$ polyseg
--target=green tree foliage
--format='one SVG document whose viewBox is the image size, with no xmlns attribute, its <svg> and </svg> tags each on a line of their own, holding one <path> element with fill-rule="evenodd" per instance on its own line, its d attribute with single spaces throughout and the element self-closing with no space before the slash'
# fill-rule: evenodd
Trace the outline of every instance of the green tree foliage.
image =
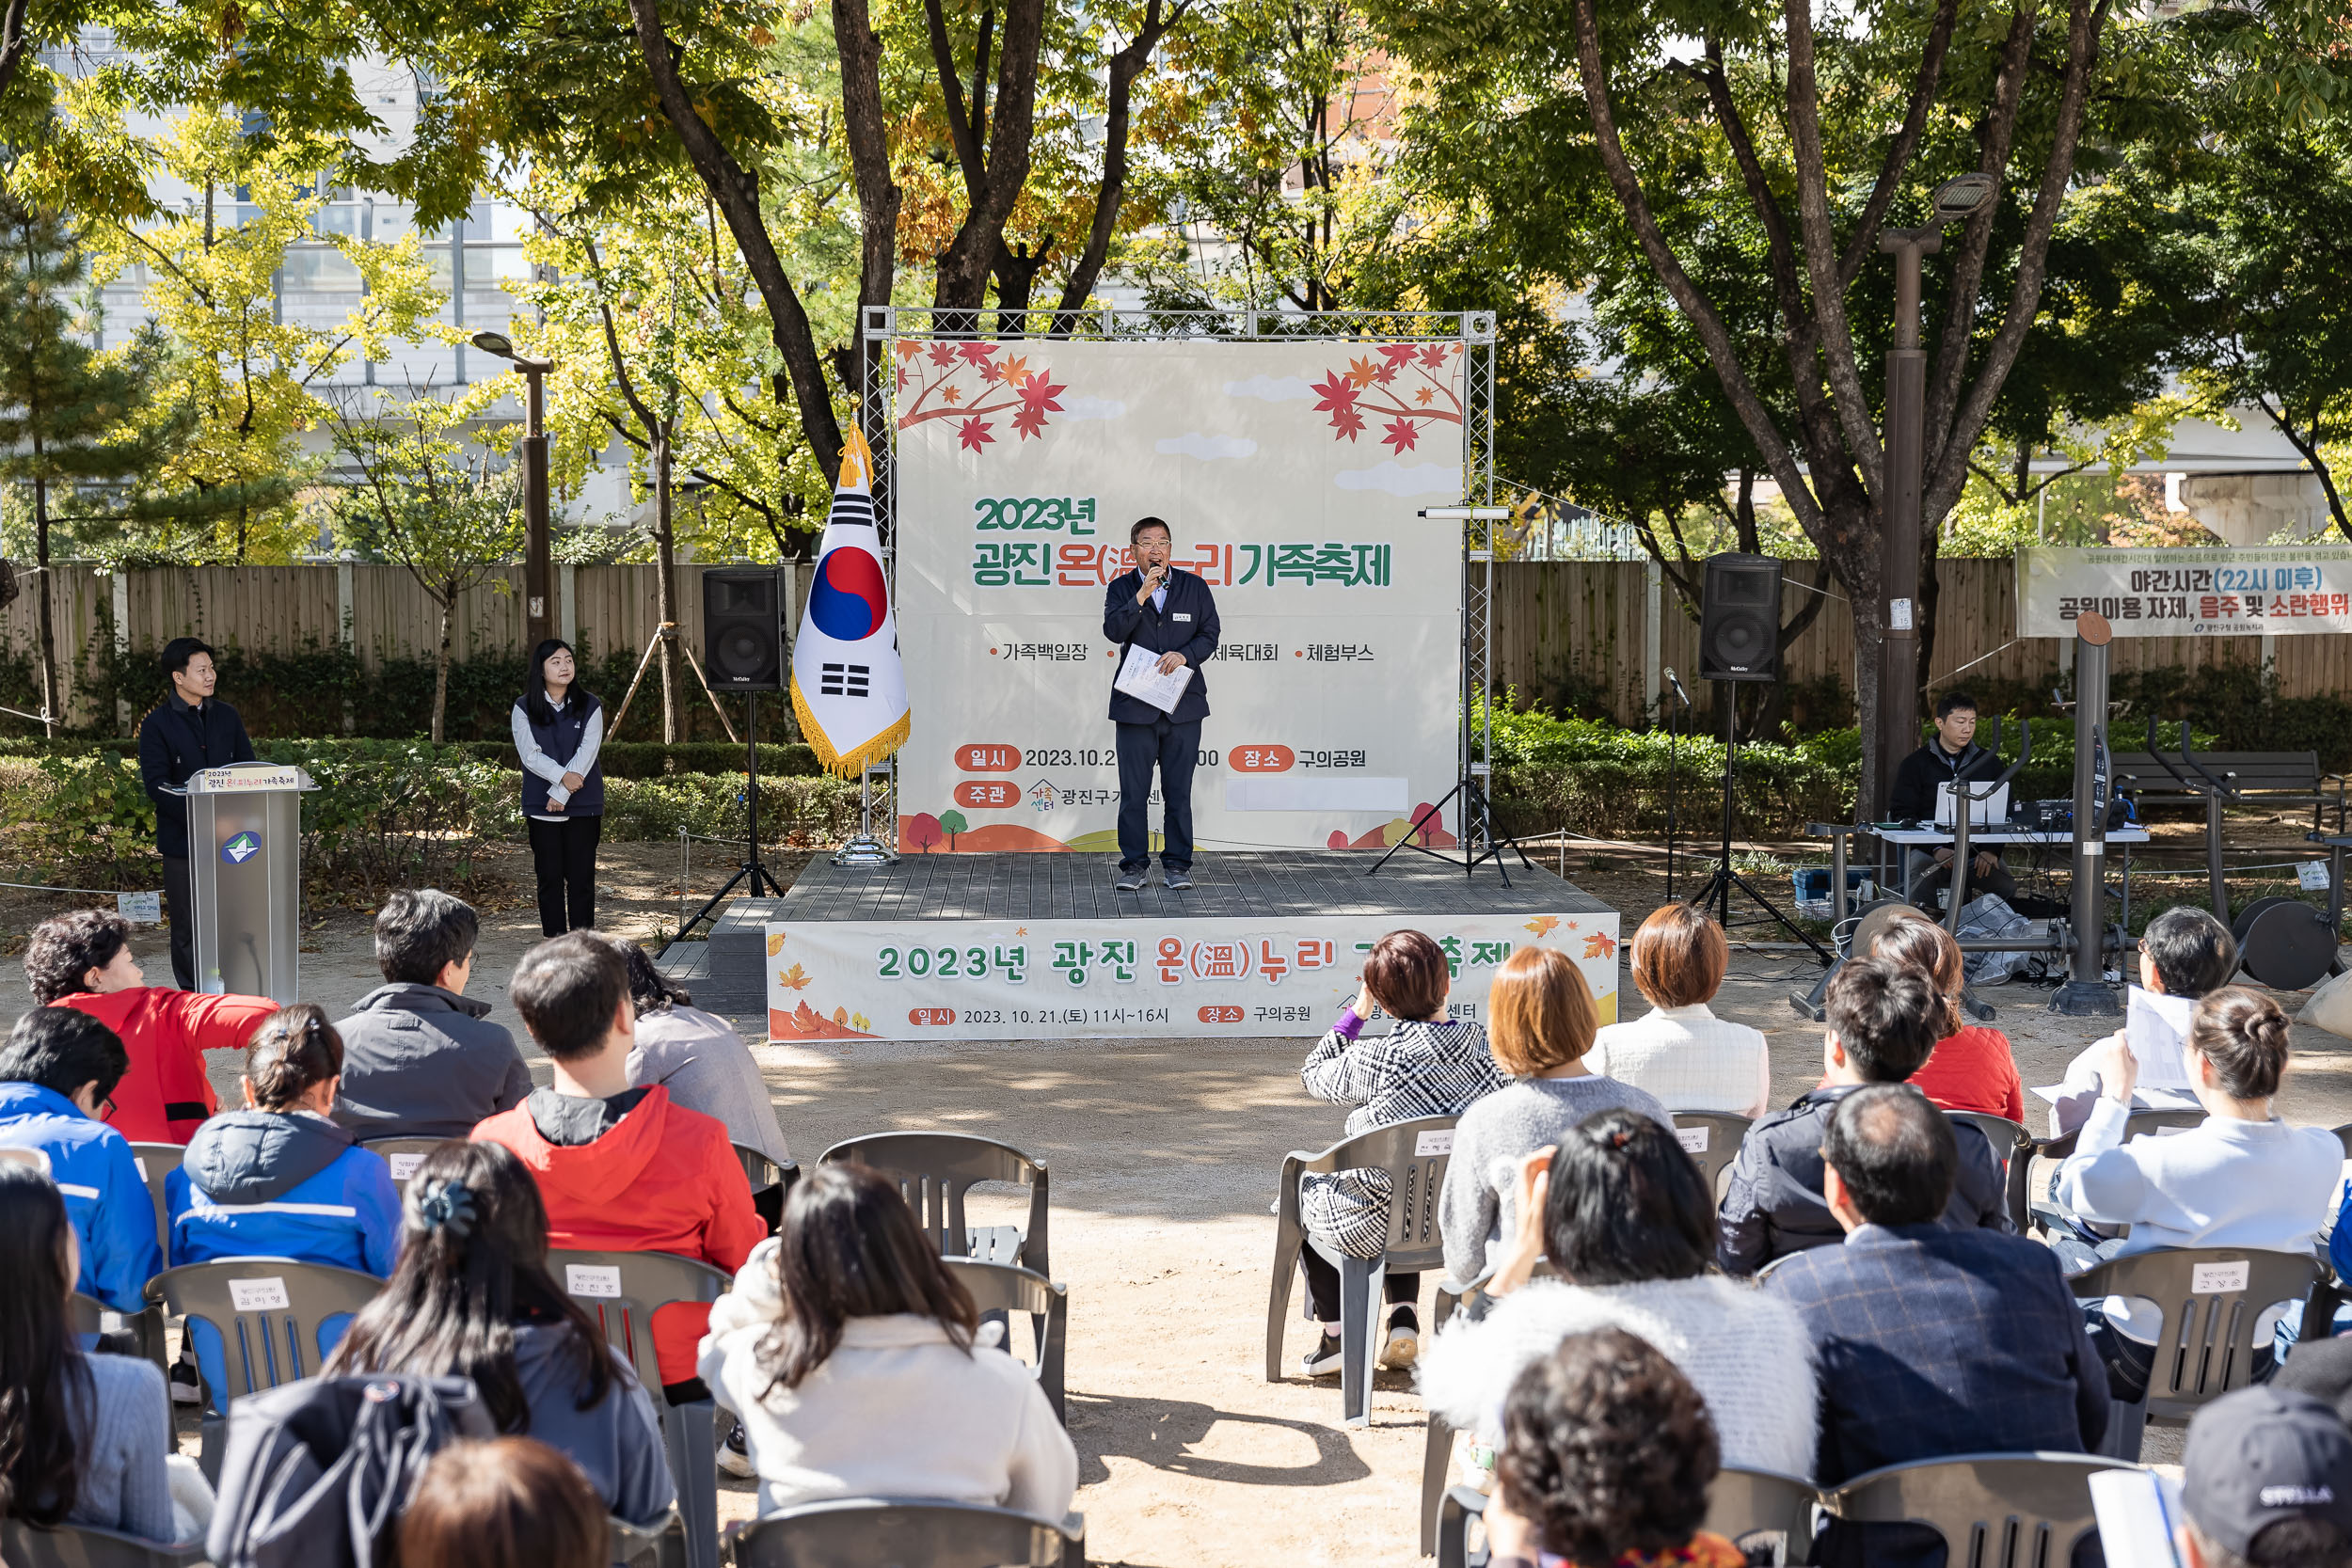
<svg viewBox="0 0 2352 1568">
<path fill-rule="evenodd" d="M 74 308 L 89 278 L 88 260 L 63 217 L 36 210 L 0 191 L 0 482 L 29 487 L 34 537 L 40 688 L 45 733 L 55 735 L 60 706 L 52 595 L 46 575 L 52 560 L 52 499 L 61 497 L 69 516 L 85 510 L 84 499 L 115 487 L 151 462 L 154 453 L 131 427 L 144 398 L 153 340 L 142 339 L 132 353 L 104 356 L 85 340 L 90 325 Z"/>
<path fill-rule="evenodd" d="M 420 393 L 395 405 L 358 406 L 354 398 L 336 413 L 336 454 L 346 474 L 329 501 L 338 542 L 356 552 L 405 565 L 438 610 L 434 696 L 428 733 L 437 745 L 444 739 L 455 610 L 460 594 L 488 580 L 523 547 L 523 526 L 516 475 L 495 450 L 468 439 L 468 427 L 502 388 L 493 381 L 449 401 Z"/>
</svg>

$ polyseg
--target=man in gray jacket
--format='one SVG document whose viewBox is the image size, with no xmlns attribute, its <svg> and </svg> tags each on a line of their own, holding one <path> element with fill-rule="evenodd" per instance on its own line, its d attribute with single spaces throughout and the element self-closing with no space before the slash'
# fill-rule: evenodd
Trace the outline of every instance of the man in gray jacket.
<svg viewBox="0 0 2352 1568">
<path fill-rule="evenodd" d="M 377 914 L 374 948 L 387 983 L 360 999 L 357 1012 L 336 1023 L 345 1048 L 342 1085 L 335 1119 L 363 1139 L 403 1136 L 465 1138 L 478 1122 L 524 1101 L 533 1086 L 530 1072 L 507 1028 L 487 1021 L 490 1005 L 462 995 L 469 979 L 478 930 L 477 914 L 468 904 L 437 890 L 396 890 Z"/>
</svg>

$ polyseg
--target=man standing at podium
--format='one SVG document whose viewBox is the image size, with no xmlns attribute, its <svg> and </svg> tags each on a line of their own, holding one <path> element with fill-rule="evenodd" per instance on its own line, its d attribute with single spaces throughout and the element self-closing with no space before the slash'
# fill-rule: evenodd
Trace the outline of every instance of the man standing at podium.
<svg viewBox="0 0 2352 1568">
<path fill-rule="evenodd" d="M 1193 848 L 1190 784 L 1208 706 L 1201 666 L 1217 648 L 1220 626 L 1213 595 L 1202 578 L 1171 566 L 1172 538 L 1168 524 L 1154 515 L 1139 519 L 1130 531 L 1135 567 L 1108 584 L 1104 626 L 1105 639 L 1119 645 L 1114 673 L 1124 666 L 1131 646 L 1160 654 L 1156 668 L 1164 676 L 1188 665 L 1193 671 L 1172 710 L 1165 711 L 1114 686 L 1108 712 L 1116 726 L 1120 795 L 1118 831 L 1120 857 L 1118 891 L 1137 892 L 1145 885 L 1150 868 L 1148 801 L 1156 767 L 1165 805 L 1164 841 L 1161 860 L 1165 884 L 1172 891 L 1189 889 Z"/>
<path fill-rule="evenodd" d="M 193 636 L 168 641 L 161 658 L 171 690 L 143 720 L 137 750 L 143 784 L 157 811 L 157 848 L 163 859 L 171 962 L 175 982 L 182 990 L 195 990 L 188 814 L 184 795 L 177 793 L 198 770 L 257 760 L 252 745 L 237 711 L 213 696 L 218 678 L 212 649 Z"/>
</svg>

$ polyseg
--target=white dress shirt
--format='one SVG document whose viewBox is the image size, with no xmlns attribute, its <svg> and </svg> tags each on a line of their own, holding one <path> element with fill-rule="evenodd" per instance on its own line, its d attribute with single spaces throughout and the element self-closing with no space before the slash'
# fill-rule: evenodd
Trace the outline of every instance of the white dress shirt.
<svg viewBox="0 0 2352 1568">
<path fill-rule="evenodd" d="M 1769 1108 L 1771 1066 L 1765 1036 L 1753 1027 L 1717 1018 L 1704 1003 L 1678 1007 L 1657 1007 L 1641 1019 L 1601 1027 L 1585 1060 L 1588 1070 L 1645 1089 L 1670 1110 L 1759 1117 Z"/>
</svg>

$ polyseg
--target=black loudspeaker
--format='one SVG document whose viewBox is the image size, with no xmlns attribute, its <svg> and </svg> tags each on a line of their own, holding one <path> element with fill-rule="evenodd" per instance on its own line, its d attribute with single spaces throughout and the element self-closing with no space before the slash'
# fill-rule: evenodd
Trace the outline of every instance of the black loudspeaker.
<svg viewBox="0 0 2352 1568">
<path fill-rule="evenodd" d="M 787 667 L 781 572 L 773 568 L 734 567 L 706 570 L 702 578 L 704 633 L 709 680 L 713 690 L 771 691 L 784 689 Z"/>
<path fill-rule="evenodd" d="M 1715 681 L 1769 683 L 1778 680 L 1778 641 L 1783 577 L 1782 563 L 1774 559 L 1738 553 L 1722 553 L 1706 559 L 1699 640 L 1699 673 L 1703 678 Z"/>
</svg>

